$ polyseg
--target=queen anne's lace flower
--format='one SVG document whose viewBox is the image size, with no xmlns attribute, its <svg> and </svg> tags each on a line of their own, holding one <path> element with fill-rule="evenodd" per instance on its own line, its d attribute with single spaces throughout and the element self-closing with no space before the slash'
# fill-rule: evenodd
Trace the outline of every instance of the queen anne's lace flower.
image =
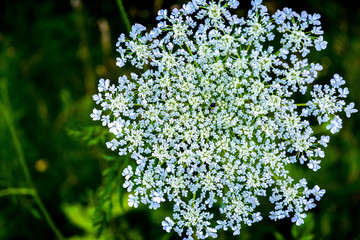
<svg viewBox="0 0 360 240">
<path fill-rule="evenodd" d="M 174 9 L 170 15 L 164 10 L 160 10 L 157 18 L 159 26 L 146 33 L 144 27 L 135 23 L 128 39 L 121 35 L 117 44 L 120 55 L 116 64 L 121 67 L 128 63 L 142 70 L 140 75 L 134 74 L 120 77 L 117 85 L 110 85 L 109 80 L 100 79 L 99 93 L 93 96 L 101 110 L 94 109 L 91 117 L 107 126 L 115 138 L 107 143 L 107 147 L 118 151 L 119 155 L 130 155 L 135 162 L 123 170 L 125 181 L 123 185 L 129 192 L 129 206 L 137 207 L 140 202 L 156 209 L 165 201 L 173 203 L 173 215 L 162 222 L 165 232 L 173 230 L 190 240 L 194 234 L 200 239 L 217 236 L 217 229 L 232 230 L 235 235 L 240 234 L 241 224 L 251 225 L 263 219 L 262 215 L 257 210 L 260 198 L 267 197 L 274 207 L 269 216 L 273 221 L 289 217 L 298 225 L 302 224 L 306 215 L 305 211 L 315 207 L 314 200 L 319 201 L 325 192 L 316 186 L 309 190 L 305 178 L 295 183 L 286 166 L 298 162 L 317 172 L 320 167 L 320 159 L 324 157 L 323 149 L 329 141 L 329 136 L 315 134 L 311 126 L 317 123 L 309 119 L 312 115 L 332 133 L 337 133 L 342 126 L 342 121 L 338 113 L 344 111 L 348 117 L 357 111 L 352 102 L 347 106 L 344 100 L 349 90 L 341 87 L 345 82 L 337 73 L 328 85 L 311 85 L 322 68 L 318 63 L 309 63 L 306 57 L 312 47 L 319 51 L 327 47 L 323 38 L 318 14 L 297 13 L 287 8 L 270 16 L 260 0 L 252 1 L 252 7 L 246 19 L 232 15 L 228 9 L 238 7 L 237 0 L 193 0 L 179 9 Z M 311 99 L 304 103 L 297 103 L 291 98 L 295 91 L 307 96 L 309 86 Z"/>
</svg>

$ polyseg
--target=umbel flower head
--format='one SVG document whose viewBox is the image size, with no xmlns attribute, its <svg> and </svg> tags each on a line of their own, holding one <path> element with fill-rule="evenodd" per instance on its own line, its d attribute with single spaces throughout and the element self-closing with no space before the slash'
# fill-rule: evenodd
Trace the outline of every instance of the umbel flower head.
<svg viewBox="0 0 360 240">
<path fill-rule="evenodd" d="M 267 198 L 275 207 L 267 215 L 274 221 L 288 217 L 298 225 L 302 224 L 308 210 L 314 208 L 325 192 L 316 185 L 309 188 L 305 178 L 295 181 L 287 169 L 289 164 L 302 164 L 314 171 L 318 170 L 330 136 L 313 133 L 313 125 L 323 125 L 333 134 L 342 129 L 342 120 L 338 114 L 344 111 L 348 117 L 355 112 L 354 103 L 347 104 L 344 100 L 349 92 L 342 77 L 335 73 L 329 85 L 312 84 L 322 68 L 318 63 L 310 63 L 306 57 L 314 47 L 318 51 L 325 49 L 327 43 L 323 40 L 319 14 L 297 13 L 286 7 L 270 16 L 260 0 L 254 0 L 246 18 L 240 18 L 230 13 L 229 8 L 236 8 L 240 4 L 235 0 L 194 0 L 168 14 L 166 10 L 159 10 L 157 27 L 149 31 L 141 25 L 134 24 L 128 40 L 123 34 L 118 38 L 117 49 L 120 54 L 116 64 L 121 67 L 128 63 L 139 69 L 137 73 L 119 77 L 117 85 L 111 85 L 109 80 L 101 79 L 98 87 L 99 93 L 92 97 L 101 108 L 94 110 L 90 117 L 108 127 L 114 138 L 105 144 L 120 155 L 129 155 L 134 161 L 121 172 L 125 179 L 123 186 L 131 193 L 128 200 L 129 206 L 137 207 L 140 203 L 149 205 L 149 209 L 158 209 L 163 202 L 173 203 L 173 215 L 165 218 L 162 224 L 165 231 L 174 231 L 187 239 L 216 237 L 218 229 L 229 230 L 238 236 L 242 225 L 250 225 L 263 219 L 263 214 L 257 210 L 260 198 Z M 296 102 L 293 97 L 295 93 L 302 96 L 303 102 Z"/>
</svg>

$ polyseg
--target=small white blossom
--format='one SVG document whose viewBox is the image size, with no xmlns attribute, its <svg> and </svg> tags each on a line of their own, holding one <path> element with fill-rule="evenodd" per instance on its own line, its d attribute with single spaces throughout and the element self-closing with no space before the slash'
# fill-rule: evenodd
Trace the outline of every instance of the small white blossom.
<svg viewBox="0 0 360 240">
<path fill-rule="evenodd" d="M 330 80 L 331 85 L 335 88 L 339 88 L 341 86 L 345 84 L 345 82 L 342 77 L 338 74 L 336 74 L 333 76 L 335 77 Z"/>
<path fill-rule="evenodd" d="M 320 190 L 320 187 L 317 185 L 315 186 L 314 187 L 311 192 L 312 192 L 312 194 L 316 197 L 314 198 L 318 201 L 320 201 L 321 197 L 325 194 L 325 190 L 323 189 Z"/>
<path fill-rule="evenodd" d="M 305 213 L 299 214 L 301 213 L 296 213 L 294 217 L 291 218 L 291 221 L 296 223 L 297 226 L 299 226 L 303 224 L 304 223 L 304 219 L 306 216 L 306 214 Z"/>
<path fill-rule="evenodd" d="M 347 117 L 350 118 L 351 114 L 358 112 L 358 110 L 356 109 L 354 109 L 354 103 L 352 102 L 347 106 L 346 106 L 344 110 L 346 114 Z"/>
<path fill-rule="evenodd" d="M 329 129 L 332 134 L 333 134 L 339 131 L 342 127 L 342 121 L 338 116 L 334 116 L 336 117 L 331 121 L 331 123 L 325 127 L 328 129 Z"/>
<path fill-rule="evenodd" d="M 166 217 L 164 222 L 163 220 L 162 223 L 163 228 L 166 232 L 170 232 L 173 226 L 174 226 L 174 222 L 170 219 L 172 218 Z"/>
<path fill-rule="evenodd" d="M 316 171 L 320 169 L 320 161 L 318 160 L 310 160 L 310 161 L 307 165 L 308 167 L 314 171 Z"/>
<path fill-rule="evenodd" d="M 131 194 L 129 195 L 129 199 L 128 203 L 129 207 L 133 207 L 137 208 L 139 203 L 138 198 L 138 197 Z"/>
<path fill-rule="evenodd" d="M 93 109 L 93 113 L 90 115 L 93 120 L 96 121 L 100 120 L 100 115 L 101 117 L 102 110 Z"/>
<path fill-rule="evenodd" d="M 320 138 L 319 143 L 320 144 L 325 147 L 329 146 L 326 144 L 329 143 L 330 139 L 330 137 L 328 136 L 321 136 L 321 140 Z"/>
<path fill-rule="evenodd" d="M 160 204 L 162 202 L 166 200 L 164 199 L 161 193 L 155 192 L 154 193 L 153 201 Z"/>
<path fill-rule="evenodd" d="M 110 80 L 108 79 L 104 80 L 106 79 L 101 79 L 99 80 L 98 91 L 101 92 L 108 90 L 108 89 L 110 85 Z"/>
<path fill-rule="evenodd" d="M 129 166 L 123 170 L 122 176 L 125 176 L 125 179 L 128 180 L 129 180 L 129 179 L 133 174 L 132 168 L 133 167 Z"/>
<path fill-rule="evenodd" d="M 304 200 L 305 208 L 306 211 L 308 211 L 308 210 L 316 207 L 316 204 L 314 203 L 314 199 L 312 198 L 308 200 Z"/>
</svg>

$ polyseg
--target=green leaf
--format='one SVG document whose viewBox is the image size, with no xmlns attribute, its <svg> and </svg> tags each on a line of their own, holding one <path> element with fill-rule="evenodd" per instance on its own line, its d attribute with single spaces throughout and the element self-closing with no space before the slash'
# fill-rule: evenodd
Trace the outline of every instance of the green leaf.
<svg viewBox="0 0 360 240">
<path fill-rule="evenodd" d="M 299 235 L 299 227 L 294 224 L 293 223 L 291 230 L 291 234 L 294 239 L 298 239 Z"/>
<path fill-rule="evenodd" d="M 62 205 L 62 209 L 66 216 L 72 224 L 82 229 L 86 232 L 91 232 L 95 230 L 93 230 L 92 217 L 91 217 L 94 210 L 93 208 L 87 207 L 82 206 L 79 202 L 74 204 L 64 204 Z"/>
<path fill-rule="evenodd" d="M 30 210 L 30 211 L 35 218 L 41 220 L 42 218 L 42 217 L 38 210 L 32 207 L 28 209 Z"/>
<path fill-rule="evenodd" d="M 286 240 L 284 236 L 280 233 L 279 232 L 275 232 L 274 235 L 275 239 L 278 240 Z"/>
<path fill-rule="evenodd" d="M 300 238 L 299 240 L 313 240 L 314 239 L 314 235 L 312 234 L 308 235 L 307 235 Z"/>
</svg>

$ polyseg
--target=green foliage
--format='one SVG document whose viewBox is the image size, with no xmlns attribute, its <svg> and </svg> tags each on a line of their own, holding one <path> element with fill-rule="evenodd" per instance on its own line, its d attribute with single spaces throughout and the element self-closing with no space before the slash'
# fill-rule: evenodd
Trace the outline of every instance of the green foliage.
<svg viewBox="0 0 360 240">
<path fill-rule="evenodd" d="M 91 95 L 96 93 L 96 81 L 101 77 L 110 79 L 114 84 L 119 75 L 128 73 L 129 69 L 120 69 L 115 66 L 116 52 L 114 48 L 118 35 L 126 29 L 115 0 L 98 2 L 85 1 L 79 5 L 65 1 L 15 1 L 5 0 L 0 3 L 0 102 L 9 115 L 21 148 L 33 182 L 48 212 L 62 233 L 69 239 L 109 239 L 179 239 L 176 235 L 162 231 L 161 222 L 172 211 L 165 205 L 156 211 L 151 211 L 142 206 L 137 209 L 129 208 L 127 204 L 127 194 L 122 187 L 123 179 L 121 175 L 122 169 L 132 162 L 127 158 L 120 158 L 105 147 L 105 142 L 111 138 L 105 129 L 92 122 L 89 116 L 94 106 Z M 287 221 L 271 222 L 264 216 L 264 222 L 243 228 L 239 239 L 360 239 L 360 211 L 358 207 L 360 199 L 360 126 L 360 113 L 344 121 L 344 127 L 340 134 L 333 136 L 320 170 L 315 174 L 300 168 L 291 170 L 297 173 L 299 178 L 304 174 L 311 174 L 309 185 L 317 184 L 327 191 L 317 208 L 309 214 L 303 226 L 295 227 Z M 321 14 L 328 46 L 328 50 L 313 56 L 312 60 L 320 62 L 324 66 L 319 81 L 326 81 L 336 72 L 345 77 L 350 93 L 350 99 L 359 109 L 360 103 L 360 83 L 360 13 L 359 3 L 346 4 L 342 1 L 327 0 L 288 1 L 269 0 L 265 2 L 270 11 L 284 7 L 290 7 L 297 11 L 317 12 Z M 0 114 L 0 239 L 56 239 L 55 234 L 48 225 L 32 194 L 16 194 L 9 189 L 30 189 L 21 166 L 18 151 L 3 113 Z M 139 22 L 149 27 L 155 24 L 156 10 L 185 3 L 177 0 L 155 1 L 124 1 L 124 7 L 132 23 Z M 231 234 L 221 233 L 218 239 L 234 239 Z M 250 1 L 241 0 L 241 7 L 246 8 Z"/>
<path fill-rule="evenodd" d="M 70 223 L 84 231 L 82 235 L 73 236 L 68 239 L 73 240 L 77 240 L 96 239 L 94 238 L 103 239 L 113 239 L 113 233 L 108 229 L 104 230 L 104 231 L 100 237 L 98 236 L 96 230 L 93 225 L 93 221 L 92 219 L 96 210 L 95 209 L 96 207 L 91 205 L 85 206 L 81 205 L 80 203 L 76 203 L 72 204 L 62 203 L 62 209 Z M 120 208 L 113 208 L 113 216 L 118 216 L 121 212 Z"/>
<path fill-rule="evenodd" d="M 96 229 L 98 238 L 102 233 L 104 229 L 114 215 L 114 209 L 122 206 L 122 178 L 121 174 L 124 166 L 127 166 L 128 160 L 124 161 L 112 156 L 104 156 L 104 160 L 105 159 L 110 162 L 111 166 L 104 170 L 102 174 L 104 180 L 103 184 L 99 188 L 97 194 L 95 198 L 96 208 L 93 221 Z M 117 197 L 117 201 L 114 201 L 114 196 Z"/>
<path fill-rule="evenodd" d="M 89 147 L 94 146 L 99 146 L 100 144 L 104 144 L 106 139 L 106 129 L 100 126 L 87 126 L 85 127 L 79 127 L 79 129 L 68 129 L 67 131 L 68 135 L 72 137 L 80 140 L 88 144 Z"/>
</svg>

